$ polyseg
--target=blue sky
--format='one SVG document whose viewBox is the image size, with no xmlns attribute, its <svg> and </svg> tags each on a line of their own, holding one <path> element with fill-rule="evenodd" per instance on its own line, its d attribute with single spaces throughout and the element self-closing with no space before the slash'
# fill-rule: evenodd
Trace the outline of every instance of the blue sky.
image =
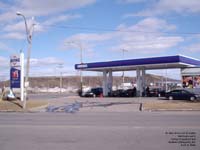
<svg viewBox="0 0 200 150">
<path fill-rule="evenodd" d="M 74 70 L 74 64 L 80 63 L 80 45 L 83 49 L 83 62 L 90 62 L 114 60 L 123 59 L 122 49 L 128 50 L 124 55 L 124 59 L 181 54 L 200 59 L 200 32 L 199 28 L 200 24 L 199 18 L 200 14 L 200 1 L 196 0 L 165 0 L 75 0 L 0 0 L 0 79 L 6 78 L 9 72 L 9 59 L 10 55 L 18 53 L 23 50 L 26 57 L 27 43 L 24 21 L 22 17 L 16 15 L 16 12 L 19 11 L 26 16 L 29 28 L 34 22 L 33 43 L 31 54 L 31 68 L 30 73 L 32 76 L 49 75 L 56 75 L 60 71 L 57 64 L 63 64 L 62 72 L 68 75 L 74 75 L 78 73 Z M 178 71 L 168 70 L 168 76 L 176 78 L 180 76 Z M 166 71 L 153 71 L 158 74 L 165 74 Z"/>
</svg>

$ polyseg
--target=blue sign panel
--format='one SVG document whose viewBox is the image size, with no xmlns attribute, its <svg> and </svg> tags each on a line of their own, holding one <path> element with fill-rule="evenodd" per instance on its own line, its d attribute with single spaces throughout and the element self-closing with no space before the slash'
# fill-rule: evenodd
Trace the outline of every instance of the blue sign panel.
<svg viewBox="0 0 200 150">
<path fill-rule="evenodd" d="M 20 75 L 21 77 L 20 67 L 16 68 L 18 67 L 11 67 L 10 72 L 10 87 L 13 88 L 20 88 Z"/>
</svg>

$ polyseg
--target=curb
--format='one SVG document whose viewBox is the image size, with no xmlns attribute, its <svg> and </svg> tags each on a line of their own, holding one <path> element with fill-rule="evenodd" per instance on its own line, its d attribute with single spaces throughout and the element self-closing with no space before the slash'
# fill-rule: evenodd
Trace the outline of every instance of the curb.
<svg viewBox="0 0 200 150">
<path fill-rule="evenodd" d="M 7 113 L 12 112 L 18 112 L 27 113 L 36 112 L 40 112 L 39 109 L 45 109 L 43 108 L 48 107 L 49 104 L 48 104 L 41 106 L 28 109 L 23 110 L 25 109 L 22 108 L 21 110 L 14 110 L 10 109 L 6 110 L 0 110 L 0 112 L 9 112 Z"/>
<path fill-rule="evenodd" d="M 142 109 L 142 111 L 153 111 L 151 112 L 156 111 L 154 112 L 163 111 L 200 111 L 200 109 Z"/>
<path fill-rule="evenodd" d="M 34 112 L 40 112 L 39 108 L 40 109 L 43 109 L 49 106 L 49 102 L 48 104 L 41 106 L 29 109 L 29 111 Z"/>
</svg>

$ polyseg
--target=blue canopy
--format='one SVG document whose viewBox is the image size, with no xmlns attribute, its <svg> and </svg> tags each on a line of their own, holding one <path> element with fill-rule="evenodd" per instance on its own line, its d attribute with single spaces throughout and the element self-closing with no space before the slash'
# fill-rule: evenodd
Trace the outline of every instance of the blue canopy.
<svg viewBox="0 0 200 150">
<path fill-rule="evenodd" d="M 155 57 L 147 58 L 134 59 L 122 60 L 111 61 L 99 62 L 87 63 L 77 64 L 75 65 L 75 69 L 87 71 L 103 71 L 107 70 L 116 71 L 124 71 L 135 70 L 138 68 L 142 68 L 146 70 L 159 69 L 164 69 L 181 68 L 196 67 L 200 67 L 200 60 L 180 55 L 176 55 L 174 56 Z"/>
</svg>

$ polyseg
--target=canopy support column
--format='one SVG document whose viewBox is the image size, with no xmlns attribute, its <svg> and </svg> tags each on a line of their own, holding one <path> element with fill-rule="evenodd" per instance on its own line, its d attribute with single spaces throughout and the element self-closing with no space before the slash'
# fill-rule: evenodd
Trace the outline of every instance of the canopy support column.
<svg viewBox="0 0 200 150">
<path fill-rule="evenodd" d="M 143 96 L 147 95 L 146 94 L 145 86 L 146 86 L 145 80 L 146 72 L 144 68 L 142 70 L 142 91 L 141 95 Z M 145 95 L 143 95 L 143 94 L 144 94 Z"/>
<path fill-rule="evenodd" d="M 107 72 L 108 73 L 107 71 L 103 71 L 103 96 L 107 96 L 108 94 L 108 85 L 107 87 L 108 84 Z"/>
<path fill-rule="evenodd" d="M 109 71 L 108 84 L 108 92 L 111 93 L 112 92 L 113 80 L 113 75 L 111 70 Z"/>
<path fill-rule="evenodd" d="M 140 70 L 141 69 L 137 68 L 136 73 L 136 77 L 137 91 L 137 96 L 142 96 L 140 95 L 141 91 L 141 83 Z"/>
</svg>

